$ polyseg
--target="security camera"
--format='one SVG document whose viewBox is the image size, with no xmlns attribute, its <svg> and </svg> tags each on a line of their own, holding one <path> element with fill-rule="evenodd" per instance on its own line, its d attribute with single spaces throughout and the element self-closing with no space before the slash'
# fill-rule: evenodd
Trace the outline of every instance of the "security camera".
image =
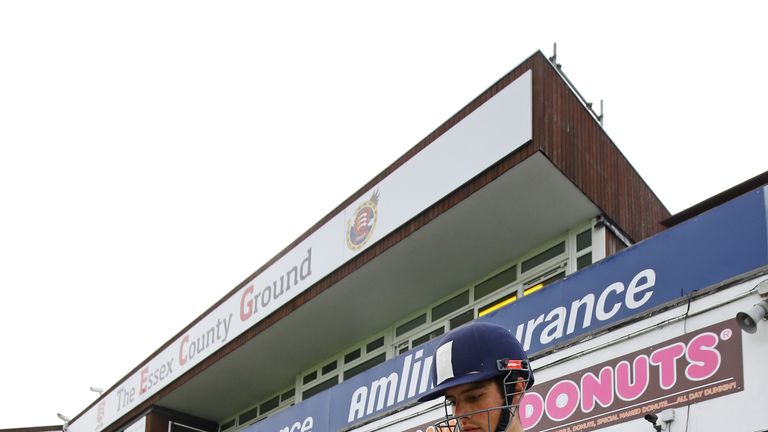
<svg viewBox="0 0 768 432">
<path fill-rule="evenodd" d="M 657 432 L 661 432 L 662 428 L 661 425 L 657 425 L 658 416 L 652 413 L 651 413 L 644 415 L 644 419 L 652 424 L 654 428 Z"/>
<path fill-rule="evenodd" d="M 739 312 L 736 317 L 739 325 L 743 331 L 752 334 L 756 333 L 758 322 L 762 320 L 768 320 L 768 280 L 764 280 L 755 287 L 758 294 L 763 298 L 767 300 L 763 300 L 753 306 L 749 311 L 743 312 Z"/>
<path fill-rule="evenodd" d="M 61 420 L 68 423 L 69 421 L 70 423 L 70 418 L 60 413 L 57 413 L 57 417 Z"/>
</svg>

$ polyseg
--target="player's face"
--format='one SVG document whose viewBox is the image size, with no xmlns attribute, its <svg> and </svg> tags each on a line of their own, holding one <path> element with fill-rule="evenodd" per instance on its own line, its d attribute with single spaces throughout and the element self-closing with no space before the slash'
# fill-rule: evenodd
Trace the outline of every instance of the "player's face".
<svg viewBox="0 0 768 432">
<path fill-rule="evenodd" d="M 445 394 L 446 400 L 453 408 L 453 415 L 459 418 L 460 425 L 463 432 L 494 432 L 498 423 L 501 411 L 493 408 L 499 407 L 505 404 L 498 385 L 492 380 L 460 385 L 447 390 Z M 467 414 L 483 410 L 489 410 L 470 415 Z"/>
</svg>

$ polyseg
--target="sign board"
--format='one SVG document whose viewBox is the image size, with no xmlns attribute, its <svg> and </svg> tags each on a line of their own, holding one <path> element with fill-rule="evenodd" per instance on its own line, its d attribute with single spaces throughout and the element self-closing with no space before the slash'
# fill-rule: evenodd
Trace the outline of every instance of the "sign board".
<svg viewBox="0 0 768 432">
<path fill-rule="evenodd" d="M 537 384 L 526 394 L 520 408 L 521 422 L 526 431 L 551 432 L 585 432 L 642 417 L 649 413 L 658 413 L 667 409 L 699 402 L 744 390 L 741 332 L 734 318 L 587 368 L 552 381 Z"/>
</svg>

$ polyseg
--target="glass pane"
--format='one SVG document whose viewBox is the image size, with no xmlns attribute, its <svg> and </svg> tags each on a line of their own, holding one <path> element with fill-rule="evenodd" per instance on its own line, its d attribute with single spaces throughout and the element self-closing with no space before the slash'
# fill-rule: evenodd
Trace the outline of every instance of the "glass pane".
<svg viewBox="0 0 768 432">
<path fill-rule="evenodd" d="M 469 291 L 465 291 L 437 306 L 432 309 L 432 321 L 434 322 L 443 317 L 469 304 Z"/>
<path fill-rule="evenodd" d="M 251 408 L 253 409 L 247 411 L 239 416 L 239 425 L 242 425 L 258 417 L 258 407 Z"/>
<path fill-rule="evenodd" d="M 449 325 L 451 330 L 460 326 L 461 325 L 471 321 L 474 319 L 474 311 L 475 310 L 471 309 L 453 318 L 449 321 Z"/>
<path fill-rule="evenodd" d="M 586 248 L 591 246 L 592 240 L 592 234 L 591 229 L 581 233 L 577 235 L 576 239 L 577 247 L 577 251 L 580 251 Z"/>
<path fill-rule="evenodd" d="M 317 372 L 315 371 L 312 372 L 304 376 L 302 381 L 305 385 L 309 383 L 317 378 Z"/>
<path fill-rule="evenodd" d="M 366 345 L 366 353 L 369 353 L 383 346 L 384 346 L 384 337 L 383 337 L 371 342 Z"/>
<path fill-rule="evenodd" d="M 545 251 L 525 261 L 521 265 L 521 271 L 524 273 L 547 261 L 560 255 L 565 252 L 565 242 L 562 242 Z"/>
<path fill-rule="evenodd" d="M 259 406 L 260 412 L 263 414 L 268 412 L 278 407 L 279 405 L 279 396 L 275 396 L 275 397 L 263 403 Z"/>
<path fill-rule="evenodd" d="M 426 323 L 426 314 L 423 314 L 403 324 L 396 328 L 396 336 L 398 337 Z"/>
<path fill-rule="evenodd" d="M 361 357 L 361 349 L 359 348 L 349 353 L 344 356 L 344 363 L 348 363 Z"/>
<path fill-rule="evenodd" d="M 337 362 L 335 361 L 332 362 L 324 366 L 323 367 L 321 371 L 322 374 L 324 375 L 336 369 L 337 367 Z"/>
<path fill-rule="evenodd" d="M 291 389 L 287 391 L 280 395 L 280 399 L 282 403 L 291 399 L 295 396 L 295 389 Z"/>
<path fill-rule="evenodd" d="M 412 342 L 412 349 L 438 336 L 442 335 L 445 331 L 443 327 L 441 327 L 433 331 L 415 339 Z"/>
<path fill-rule="evenodd" d="M 307 390 L 302 393 L 302 399 L 305 400 L 318 393 L 331 387 L 332 387 L 338 383 L 338 376 L 335 376 Z"/>
<path fill-rule="evenodd" d="M 347 380 L 354 376 L 367 370 L 379 364 L 384 362 L 386 359 L 386 353 L 383 353 L 366 361 L 344 372 L 344 380 Z"/>
<path fill-rule="evenodd" d="M 490 278 L 475 286 L 475 301 L 499 289 L 508 285 L 517 279 L 517 272 L 516 265 L 513 266 Z"/>
<path fill-rule="evenodd" d="M 220 430 L 222 430 L 222 431 L 230 428 L 234 426 L 235 424 L 235 420 L 234 418 L 220 425 Z"/>
<path fill-rule="evenodd" d="M 589 253 L 588 253 L 577 258 L 577 270 L 579 270 L 592 264 L 592 255 L 590 251 Z"/>
</svg>

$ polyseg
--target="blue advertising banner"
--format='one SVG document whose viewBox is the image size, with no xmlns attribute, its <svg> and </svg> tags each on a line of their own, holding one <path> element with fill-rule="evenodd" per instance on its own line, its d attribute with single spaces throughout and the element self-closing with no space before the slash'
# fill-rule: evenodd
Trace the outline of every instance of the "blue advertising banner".
<svg viewBox="0 0 768 432">
<path fill-rule="evenodd" d="M 768 264 L 768 228 L 766 188 L 760 188 L 722 205 L 629 248 L 480 319 L 502 324 L 513 332 L 531 355 L 647 312 L 692 293 Z M 246 432 L 323 432 L 337 431 L 382 415 L 412 401 L 428 389 L 435 340 L 384 363 L 292 407 L 246 428 Z"/>
<path fill-rule="evenodd" d="M 294 432 L 326 431 L 330 430 L 328 420 L 328 414 L 330 411 L 330 401 L 333 393 L 333 389 L 329 389 L 314 396 L 294 406 L 279 412 L 254 424 L 246 430 L 251 431 Z"/>
</svg>

